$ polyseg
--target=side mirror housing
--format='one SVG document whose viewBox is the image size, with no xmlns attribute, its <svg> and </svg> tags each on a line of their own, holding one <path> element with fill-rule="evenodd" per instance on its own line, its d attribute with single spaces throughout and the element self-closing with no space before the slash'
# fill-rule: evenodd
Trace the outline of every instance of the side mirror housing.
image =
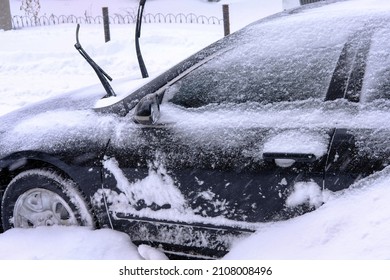
<svg viewBox="0 0 390 280">
<path fill-rule="evenodd" d="M 134 113 L 134 121 L 137 123 L 145 125 L 151 125 L 156 123 L 159 118 L 160 114 L 159 101 L 156 94 L 148 94 L 140 100 L 138 104 L 136 105 Z"/>
</svg>

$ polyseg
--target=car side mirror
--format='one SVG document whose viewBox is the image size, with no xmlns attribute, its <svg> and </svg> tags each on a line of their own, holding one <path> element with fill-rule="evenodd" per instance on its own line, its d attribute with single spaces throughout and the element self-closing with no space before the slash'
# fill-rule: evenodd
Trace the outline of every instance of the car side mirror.
<svg viewBox="0 0 390 280">
<path fill-rule="evenodd" d="M 160 114 L 159 101 L 156 94 L 148 94 L 140 100 L 138 104 L 136 105 L 134 113 L 134 121 L 137 123 L 145 125 L 151 125 L 156 123 L 159 118 Z"/>
</svg>

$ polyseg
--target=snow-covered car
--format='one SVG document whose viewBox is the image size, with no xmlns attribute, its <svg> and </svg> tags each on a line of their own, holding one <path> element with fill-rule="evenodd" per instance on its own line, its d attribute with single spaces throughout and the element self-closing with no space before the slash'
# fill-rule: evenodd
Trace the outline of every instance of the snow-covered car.
<svg viewBox="0 0 390 280">
<path fill-rule="evenodd" d="M 219 258 L 226 253 L 235 239 L 250 234 L 263 223 L 287 219 L 315 209 L 324 203 L 330 193 L 345 189 L 355 182 L 390 165 L 390 6 L 382 6 L 371 0 L 356 6 L 357 0 L 345 1 L 325 1 L 281 13 L 256 22 L 202 50 L 135 90 L 126 91 L 127 83 L 113 85 L 119 95 L 101 99 L 105 94 L 100 85 L 60 96 L 13 112 L 0 118 L 0 181 L 1 215 L 3 229 L 58 225 L 76 225 L 94 227 L 108 227 L 128 233 L 135 244 L 148 243 L 168 253 L 183 256 Z"/>
</svg>

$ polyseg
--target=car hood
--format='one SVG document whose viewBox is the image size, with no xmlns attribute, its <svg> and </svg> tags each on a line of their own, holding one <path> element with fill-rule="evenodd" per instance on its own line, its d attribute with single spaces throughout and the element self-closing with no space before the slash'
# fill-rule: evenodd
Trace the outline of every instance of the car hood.
<svg viewBox="0 0 390 280">
<path fill-rule="evenodd" d="M 104 146 L 109 139 L 110 135 L 121 117 L 113 110 L 109 113 L 96 112 L 95 107 L 101 103 L 101 99 L 105 94 L 103 87 L 99 84 L 63 94 L 18 109 L 0 117 L 0 158 L 17 151 L 24 151 L 29 150 L 51 152 L 62 151 L 65 149 L 73 149 L 77 146 L 80 149 L 92 146 Z M 121 80 L 114 83 L 114 87 L 118 90 L 119 94 L 115 99 L 116 102 L 122 96 L 128 96 L 129 89 L 140 83 L 127 80 Z"/>
</svg>

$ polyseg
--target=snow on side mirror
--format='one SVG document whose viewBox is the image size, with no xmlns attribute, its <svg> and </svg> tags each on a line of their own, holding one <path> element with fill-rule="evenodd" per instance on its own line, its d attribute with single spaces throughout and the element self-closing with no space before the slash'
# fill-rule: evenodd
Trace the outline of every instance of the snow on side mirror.
<svg viewBox="0 0 390 280">
<path fill-rule="evenodd" d="M 134 113 L 134 121 L 137 123 L 145 125 L 151 125 L 156 123 L 159 118 L 160 114 L 159 101 L 156 94 L 148 94 L 140 100 L 138 104 L 136 105 Z"/>
</svg>

